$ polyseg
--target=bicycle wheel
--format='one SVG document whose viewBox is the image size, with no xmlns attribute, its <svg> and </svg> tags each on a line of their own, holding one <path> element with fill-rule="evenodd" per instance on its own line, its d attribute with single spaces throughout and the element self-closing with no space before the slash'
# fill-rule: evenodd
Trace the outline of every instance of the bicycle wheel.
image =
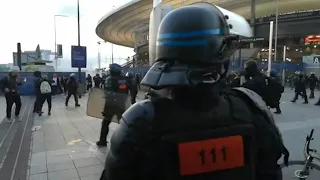
<svg viewBox="0 0 320 180">
<path fill-rule="evenodd" d="M 301 180 L 307 179 L 308 180 L 318 180 L 320 175 L 320 166 L 312 162 L 311 162 L 309 166 L 310 168 L 308 172 L 303 174 L 302 169 L 304 169 L 305 161 L 299 160 L 292 160 L 294 161 L 289 161 L 289 165 L 288 167 L 283 164 L 284 163 L 280 164 L 281 168 L 282 168 L 283 180 L 289 180 L 298 178 Z"/>
<path fill-rule="evenodd" d="M 289 166 L 296 165 L 304 165 L 305 163 L 305 161 L 299 160 L 291 160 L 293 161 L 289 161 Z M 310 167 L 312 167 L 312 168 L 317 170 L 320 171 L 320 166 L 312 162 L 310 163 Z M 280 168 L 288 167 L 283 163 L 279 165 L 282 167 Z"/>
</svg>

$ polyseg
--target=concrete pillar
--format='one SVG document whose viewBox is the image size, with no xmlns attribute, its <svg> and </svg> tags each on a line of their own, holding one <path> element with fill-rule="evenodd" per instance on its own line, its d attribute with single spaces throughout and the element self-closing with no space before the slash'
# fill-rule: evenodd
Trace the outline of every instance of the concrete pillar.
<svg viewBox="0 0 320 180">
<path fill-rule="evenodd" d="M 253 35 L 255 38 L 255 28 L 256 12 L 256 0 L 249 0 L 251 1 L 250 6 L 251 15 L 250 16 L 250 23 L 253 31 Z M 254 43 L 250 43 L 250 48 L 254 48 Z"/>
</svg>

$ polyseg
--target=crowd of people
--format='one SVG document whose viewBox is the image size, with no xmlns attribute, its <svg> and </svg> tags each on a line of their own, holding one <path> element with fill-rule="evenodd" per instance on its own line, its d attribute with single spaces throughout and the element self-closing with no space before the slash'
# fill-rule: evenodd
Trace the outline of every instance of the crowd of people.
<svg viewBox="0 0 320 180">
<path fill-rule="evenodd" d="M 73 94 L 75 101 L 75 106 L 78 107 L 80 106 L 78 102 L 78 83 L 74 73 L 71 73 L 69 77 L 64 76 L 60 78 L 57 73 L 53 74 L 52 78 L 48 78 L 48 75 L 43 74 L 39 71 L 34 72 L 34 73 L 34 91 L 36 98 L 33 109 L 33 113 L 37 113 L 40 117 L 43 113 L 42 108 L 44 103 L 47 102 L 48 106 L 48 115 L 51 115 L 52 103 L 52 99 L 55 95 L 63 93 L 67 95 L 66 98 L 65 105 L 68 106 L 69 99 Z M 1 90 L 4 94 L 6 101 L 6 117 L 7 121 L 12 122 L 11 113 L 12 107 L 14 103 L 16 107 L 15 112 L 15 117 L 18 121 L 22 120 L 19 117 L 21 106 L 21 99 L 18 87 L 26 82 L 25 78 L 22 82 L 20 78 L 20 69 L 15 67 L 10 70 L 9 74 L 0 81 Z"/>
<path fill-rule="evenodd" d="M 121 70 L 120 76 L 126 80 L 128 85 L 129 91 L 130 97 L 131 95 L 131 101 L 133 105 L 136 101 L 136 97 L 140 88 L 140 77 L 138 73 L 134 74 L 136 73 L 131 72 L 123 73 Z M 106 73 L 102 73 L 102 77 L 101 75 L 97 73 L 93 78 L 90 74 L 87 75 L 86 80 L 86 90 L 88 91 L 93 87 L 97 88 L 106 89 L 106 86 L 108 86 L 108 84 L 106 84 L 108 76 L 109 78 L 111 74 L 111 70 L 109 70 L 109 74 L 107 75 Z"/>
</svg>

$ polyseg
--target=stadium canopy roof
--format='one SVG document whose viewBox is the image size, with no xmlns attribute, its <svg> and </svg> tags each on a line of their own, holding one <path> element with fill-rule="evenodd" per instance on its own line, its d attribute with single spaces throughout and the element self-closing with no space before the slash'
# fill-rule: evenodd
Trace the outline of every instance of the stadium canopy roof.
<svg viewBox="0 0 320 180">
<path fill-rule="evenodd" d="M 135 47 L 135 41 L 134 32 L 139 29 L 147 29 L 149 25 L 149 18 L 152 8 L 153 0 L 132 0 L 126 4 L 103 16 L 96 27 L 96 32 L 99 37 L 108 42 L 128 47 Z M 170 5 L 174 8 L 173 9 L 195 3 L 196 2 L 208 2 L 232 11 L 241 15 L 248 19 L 250 18 L 250 4 L 251 0 L 163 0 L 164 7 Z M 297 11 L 320 9 L 320 3 L 316 3 L 316 0 L 279 0 L 279 14 L 283 13 Z M 276 0 L 256 0 L 256 17 L 258 17 L 275 14 L 276 6 Z"/>
</svg>

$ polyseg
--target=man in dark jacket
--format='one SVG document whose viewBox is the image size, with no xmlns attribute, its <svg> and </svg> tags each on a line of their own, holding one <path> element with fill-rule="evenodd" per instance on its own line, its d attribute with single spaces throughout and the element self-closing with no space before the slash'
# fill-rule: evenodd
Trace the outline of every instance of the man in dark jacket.
<svg viewBox="0 0 320 180">
<path fill-rule="evenodd" d="M 95 74 L 97 75 L 93 77 L 94 85 L 95 88 L 100 88 L 101 82 L 102 84 L 102 79 L 99 74 Z"/>
<path fill-rule="evenodd" d="M 86 78 L 87 87 L 86 90 L 89 91 L 92 87 L 92 78 L 90 74 L 88 74 Z"/>
<path fill-rule="evenodd" d="M 75 74 L 73 73 L 69 75 L 71 76 L 70 77 L 68 81 L 67 80 L 67 85 L 68 93 L 65 103 L 66 106 L 68 106 L 68 103 L 71 96 L 72 95 L 74 96 L 75 104 L 76 107 L 79 107 L 80 106 L 78 102 L 77 92 L 78 88 L 78 84 L 75 78 Z"/>
<path fill-rule="evenodd" d="M 15 117 L 18 121 L 22 121 L 21 120 L 19 117 L 20 112 L 21 108 L 21 98 L 19 92 L 18 86 L 22 85 L 22 82 L 18 81 L 19 75 L 19 69 L 17 68 L 13 68 L 10 72 L 8 76 L 1 80 L 1 89 L 4 93 L 4 94 L 6 101 L 6 117 L 8 122 L 11 122 L 11 110 L 14 103 L 16 107 L 15 112 Z"/>
<path fill-rule="evenodd" d="M 40 90 L 40 84 L 42 80 L 41 76 L 41 72 L 39 71 L 35 71 L 34 74 L 35 79 L 34 80 L 34 89 L 36 97 L 36 99 L 34 103 L 33 113 L 41 113 L 40 108 L 39 110 L 40 95 L 41 95 Z"/>
</svg>

